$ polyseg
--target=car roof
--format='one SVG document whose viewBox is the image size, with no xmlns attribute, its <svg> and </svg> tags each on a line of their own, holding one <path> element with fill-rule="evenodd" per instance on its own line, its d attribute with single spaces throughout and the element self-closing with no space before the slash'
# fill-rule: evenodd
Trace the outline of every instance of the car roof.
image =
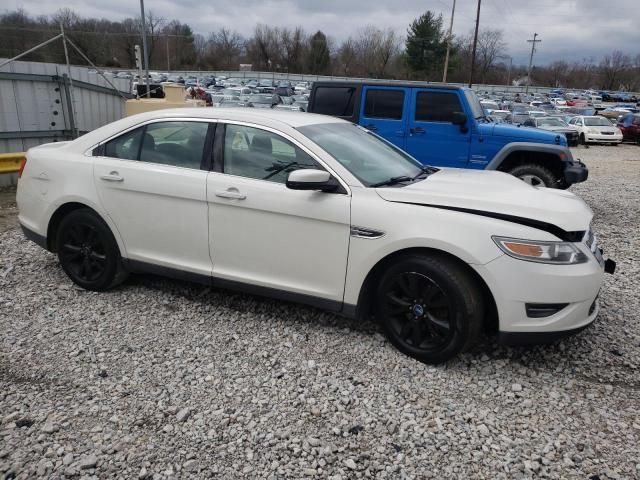
<svg viewBox="0 0 640 480">
<path fill-rule="evenodd" d="M 156 110 L 135 115 L 116 121 L 92 131 L 80 137 L 70 144 L 70 148 L 74 150 L 83 151 L 123 131 L 152 120 L 173 119 L 187 118 L 192 119 L 240 121 L 278 129 L 295 128 L 311 125 L 331 123 L 351 123 L 335 117 L 317 114 L 284 110 L 226 107 L 201 107 L 199 108 L 179 108 Z"/>
</svg>

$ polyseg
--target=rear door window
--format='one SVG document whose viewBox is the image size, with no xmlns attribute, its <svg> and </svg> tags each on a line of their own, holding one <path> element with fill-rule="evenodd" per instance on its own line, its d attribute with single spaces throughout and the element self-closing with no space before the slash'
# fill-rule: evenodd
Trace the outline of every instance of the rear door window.
<svg viewBox="0 0 640 480">
<path fill-rule="evenodd" d="M 356 87 L 318 87 L 315 92 L 314 109 L 314 113 L 343 117 L 353 116 L 356 91 Z"/>
<path fill-rule="evenodd" d="M 453 119 L 453 114 L 456 112 L 465 113 L 457 94 L 452 92 L 427 92 L 423 91 L 417 93 L 416 102 L 415 120 L 427 122 L 447 122 L 452 123 Z"/>
<path fill-rule="evenodd" d="M 371 118 L 390 119 L 397 120 L 402 119 L 403 115 L 404 96 L 405 92 L 402 90 L 368 89 L 366 93 L 364 111 L 364 117 Z"/>
</svg>

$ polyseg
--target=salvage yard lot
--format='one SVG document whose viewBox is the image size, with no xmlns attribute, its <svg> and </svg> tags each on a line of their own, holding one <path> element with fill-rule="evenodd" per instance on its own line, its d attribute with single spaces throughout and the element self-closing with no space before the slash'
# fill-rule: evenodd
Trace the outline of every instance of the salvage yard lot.
<svg viewBox="0 0 640 480">
<path fill-rule="evenodd" d="M 55 256 L 24 240 L 11 218 L 1 218 L 0 243 L 0 475 L 12 472 L 19 478 L 90 475 L 129 478 L 463 478 L 638 478 L 640 474 L 640 337 L 638 330 L 640 273 L 640 146 L 574 148 L 573 152 L 591 168 L 588 182 L 571 187 L 595 210 L 593 227 L 607 255 L 619 262 L 616 275 L 607 277 L 601 296 L 602 311 L 596 324 L 581 334 L 551 346 L 527 348 L 498 347 L 489 340 L 444 366 L 425 366 L 397 352 L 371 323 L 358 324 L 311 308 L 148 276 L 135 276 L 113 291 L 97 294 L 76 288 L 61 270 Z M 14 210 L 6 193 L 0 213 Z"/>
</svg>

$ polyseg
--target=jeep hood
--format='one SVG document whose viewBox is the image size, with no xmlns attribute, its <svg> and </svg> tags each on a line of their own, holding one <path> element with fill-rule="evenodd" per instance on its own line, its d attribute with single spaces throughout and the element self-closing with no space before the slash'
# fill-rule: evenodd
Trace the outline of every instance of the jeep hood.
<svg viewBox="0 0 640 480">
<path fill-rule="evenodd" d="M 378 195 L 386 201 L 473 211 L 483 214 L 490 213 L 547 223 L 558 227 L 566 232 L 583 231 L 589 228 L 593 213 L 583 200 L 568 191 L 534 187 L 506 173 L 494 171 L 479 171 L 447 168 L 443 168 L 425 179 L 402 187 L 376 188 Z"/>
<path fill-rule="evenodd" d="M 479 126 L 481 131 L 480 133 L 486 135 L 492 135 L 498 137 L 505 137 L 515 141 L 524 142 L 531 141 L 531 142 L 555 144 L 556 134 L 552 132 L 530 127 L 519 126 L 502 123 L 500 124 L 483 124 Z"/>
</svg>

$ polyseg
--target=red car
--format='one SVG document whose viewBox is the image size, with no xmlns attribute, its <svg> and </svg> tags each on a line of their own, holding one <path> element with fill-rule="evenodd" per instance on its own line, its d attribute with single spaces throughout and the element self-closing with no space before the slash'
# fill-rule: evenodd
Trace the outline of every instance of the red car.
<svg viewBox="0 0 640 480">
<path fill-rule="evenodd" d="M 617 127 L 622 131 L 623 137 L 623 141 L 630 141 L 640 143 L 640 113 L 630 113 L 624 115 L 618 120 Z"/>
</svg>

